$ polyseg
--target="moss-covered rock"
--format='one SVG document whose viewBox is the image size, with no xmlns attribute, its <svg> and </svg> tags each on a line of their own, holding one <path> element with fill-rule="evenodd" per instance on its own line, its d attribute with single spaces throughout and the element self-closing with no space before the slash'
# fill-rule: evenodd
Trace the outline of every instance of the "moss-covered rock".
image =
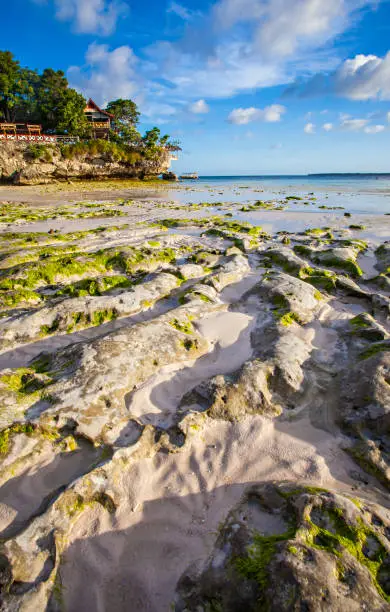
<svg viewBox="0 0 390 612">
<path fill-rule="evenodd" d="M 178 582 L 174 603 L 174 611 L 222 610 L 227 612 L 268 610 L 272 612 L 286 612 L 302 610 L 309 612 L 355 610 L 370 610 L 384 612 L 390 609 L 388 520 L 383 510 L 322 489 L 282 484 L 263 484 L 249 487 L 240 502 L 229 514 L 225 522 L 220 526 L 213 551 L 206 563 L 191 565 Z"/>
</svg>

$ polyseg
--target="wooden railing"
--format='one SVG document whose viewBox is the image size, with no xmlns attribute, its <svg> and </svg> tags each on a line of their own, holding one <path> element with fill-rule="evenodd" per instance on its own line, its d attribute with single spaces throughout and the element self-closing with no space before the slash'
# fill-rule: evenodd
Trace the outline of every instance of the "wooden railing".
<svg viewBox="0 0 390 612">
<path fill-rule="evenodd" d="M 43 144 L 55 144 L 57 143 L 72 144 L 80 140 L 78 136 L 57 135 L 37 134 L 36 135 L 27 133 L 0 133 L 0 143 L 3 142 L 17 141 L 18 142 L 27 142 Z"/>
</svg>

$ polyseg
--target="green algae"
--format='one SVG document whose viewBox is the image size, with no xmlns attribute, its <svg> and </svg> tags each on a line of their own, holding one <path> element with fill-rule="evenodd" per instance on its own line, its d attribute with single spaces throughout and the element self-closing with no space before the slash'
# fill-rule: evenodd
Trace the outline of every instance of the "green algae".
<svg viewBox="0 0 390 612">
<path fill-rule="evenodd" d="M 320 251 L 316 251 L 304 245 L 295 245 L 293 248 L 294 252 L 307 257 L 316 263 L 324 263 L 329 266 L 342 269 L 346 272 L 355 277 L 359 277 L 363 275 L 363 271 L 354 259 L 350 258 L 344 259 L 334 255 L 332 249 Z M 357 244 L 350 244 L 347 246 L 354 246 L 359 250 L 364 250 L 366 247 L 363 242 L 359 245 L 356 241 L 351 241 Z"/>
<path fill-rule="evenodd" d="M 296 313 L 292 312 L 288 312 L 280 316 L 279 320 L 281 324 L 282 325 L 286 327 L 291 325 L 291 324 L 295 322 L 299 324 L 303 323 L 302 322 L 300 318 Z"/>
<path fill-rule="evenodd" d="M 390 595 L 383 590 L 377 579 L 379 570 L 386 556 L 386 550 L 383 545 L 379 541 L 375 532 L 371 529 L 358 517 L 356 525 L 350 524 L 344 519 L 342 508 L 325 509 L 323 513 L 328 519 L 332 527 L 332 531 L 316 524 L 311 518 L 306 518 L 307 529 L 302 535 L 306 544 L 313 547 L 330 553 L 338 557 L 342 557 L 344 549 L 349 552 L 358 562 L 369 570 L 374 585 L 378 592 L 386 601 L 390 602 Z M 378 542 L 378 550 L 373 560 L 364 554 L 364 548 L 367 538 L 371 538 Z"/>
<path fill-rule="evenodd" d="M 65 287 L 57 291 L 55 295 L 60 296 L 64 295 L 72 297 L 81 297 L 89 295 L 92 296 L 99 296 L 113 289 L 126 288 L 130 287 L 135 283 L 122 275 L 116 275 L 114 276 L 106 276 L 84 279 L 80 281 L 66 285 Z"/>
<path fill-rule="evenodd" d="M 294 245 L 293 250 L 297 254 L 309 257 L 312 255 L 313 250 L 310 248 L 304 245 Z"/>
<path fill-rule="evenodd" d="M 34 436 L 38 436 L 53 442 L 58 440 L 59 434 L 56 430 L 26 422 L 24 423 L 15 423 L 8 427 L 0 431 L 0 454 L 5 455 L 9 453 L 12 439 L 15 435 L 24 434 L 30 437 Z"/>
<path fill-rule="evenodd" d="M 49 325 L 50 324 L 45 324 L 40 327 L 40 336 L 43 337 L 53 334 L 58 330 L 60 324 L 60 320 L 59 318 L 55 318 L 53 322 Z"/>
<path fill-rule="evenodd" d="M 390 351 L 390 342 L 388 341 L 382 341 L 384 342 L 379 342 L 373 343 L 366 349 L 362 351 L 359 355 L 360 360 L 364 360 L 383 352 L 387 352 Z"/>
<path fill-rule="evenodd" d="M 96 310 L 91 313 L 79 312 L 72 313 L 72 319 L 71 323 L 67 326 L 66 333 L 71 333 L 78 329 L 94 326 L 98 326 L 117 318 L 119 312 L 114 308 L 109 309 Z"/>
<path fill-rule="evenodd" d="M 328 232 L 327 228 L 310 228 L 306 230 L 305 229 L 305 234 L 311 236 L 323 236 L 327 234 Z"/>
<path fill-rule="evenodd" d="M 330 293 L 334 291 L 336 287 L 337 277 L 335 273 L 331 271 L 318 268 L 313 268 L 309 266 L 300 269 L 299 274 L 299 278 L 313 285 Z"/>
<path fill-rule="evenodd" d="M 169 320 L 169 324 L 177 330 L 183 333 L 188 334 L 193 334 L 193 327 L 191 321 L 180 321 L 179 319 L 175 318 L 170 321 Z"/>
<path fill-rule="evenodd" d="M 186 339 L 182 341 L 181 340 L 181 345 L 189 352 L 197 349 L 198 347 L 198 341 L 195 339 Z"/>
<path fill-rule="evenodd" d="M 356 329 L 361 329 L 368 328 L 371 326 L 370 325 L 366 320 L 364 315 L 369 313 L 362 313 L 358 315 L 349 320 L 350 325 L 351 325 Z"/>
<path fill-rule="evenodd" d="M 289 528 L 285 533 L 273 535 L 263 535 L 258 532 L 254 532 L 253 543 L 247 548 L 247 555 L 243 557 L 238 557 L 233 561 L 236 571 L 244 577 L 250 580 L 255 580 L 264 594 L 268 583 L 268 574 L 270 562 L 276 553 L 278 545 L 295 537 L 296 531 L 296 525 L 292 523 Z"/>
<path fill-rule="evenodd" d="M 0 290 L 0 309 L 11 308 L 15 307 L 22 303 L 37 303 L 41 301 L 42 297 L 36 292 L 29 289 L 22 288 L 13 290 L 4 290 L 4 288 Z"/>
<path fill-rule="evenodd" d="M 35 299 L 35 294 L 28 292 L 39 286 L 56 284 L 69 277 L 81 277 L 92 273 L 96 274 L 107 271 L 118 270 L 130 275 L 156 267 L 161 263 L 171 263 L 175 261 L 177 253 L 171 247 L 159 250 L 143 247 L 138 249 L 131 247 L 123 250 L 106 249 L 84 255 L 50 256 L 41 261 L 28 263 L 12 269 L 10 273 L 4 273 L 0 278 L 0 303 L 12 306 L 26 299 Z M 105 276 L 95 284 L 88 278 L 85 284 L 76 282 L 71 287 L 59 289 L 58 295 L 80 296 L 85 295 L 99 295 L 117 286 L 130 287 L 132 282 L 123 276 L 119 278 Z M 179 252 L 184 252 L 188 247 L 183 247 Z"/>
</svg>

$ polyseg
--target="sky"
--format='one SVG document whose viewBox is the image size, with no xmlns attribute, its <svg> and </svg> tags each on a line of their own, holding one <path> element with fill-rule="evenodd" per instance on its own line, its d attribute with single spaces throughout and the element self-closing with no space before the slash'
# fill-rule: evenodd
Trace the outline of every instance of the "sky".
<svg viewBox="0 0 390 612">
<path fill-rule="evenodd" d="M 41 70 L 47 67 L 64 70 L 71 86 L 102 105 L 115 98 L 130 98 L 137 102 L 142 115 L 140 126 L 141 132 L 156 125 L 179 141 L 183 150 L 171 168 L 179 173 L 194 171 L 207 175 L 299 174 L 322 172 L 390 172 L 390 0 L 18 0 L 13 0 L 2 13 L 0 49 L 11 51 L 22 65 Z"/>
</svg>

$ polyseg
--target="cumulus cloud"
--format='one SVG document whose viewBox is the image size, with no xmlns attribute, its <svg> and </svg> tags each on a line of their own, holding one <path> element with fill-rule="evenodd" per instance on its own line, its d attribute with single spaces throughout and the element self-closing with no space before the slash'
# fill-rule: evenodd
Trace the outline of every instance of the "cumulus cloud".
<svg viewBox="0 0 390 612">
<path fill-rule="evenodd" d="M 271 123 L 280 121 L 282 116 L 286 111 L 286 107 L 275 104 L 261 109 L 253 107 L 245 108 L 239 108 L 235 109 L 229 114 L 228 119 L 229 122 L 237 125 L 245 125 L 251 122 L 258 121 L 262 121 Z"/>
<path fill-rule="evenodd" d="M 368 119 L 361 119 L 357 118 L 353 119 L 346 118 L 342 120 L 341 119 L 340 127 L 343 129 L 350 131 L 358 131 L 364 128 L 369 123 Z"/>
<path fill-rule="evenodd" d="M 304 127 L 304 132 L 307 134 L 314 134 L 315 132 L 315 126 L 313 123 L 309 122 Z"/>
<path fill-rule="evenodd" d="M 296 78 L 301 73 L 307 74 L 324 68 L 328 70 L 335 67 L 335 54 L 331 46 L 332 41 L 358 17 L 360 9 L 378 0 L 255 0 L 219 0 L 212 6 L 211 11 L 187 26 L 183 39 L 173 42 L 161 41 L 146 49 L 150 61 L 149 66 L 155 65 L 155 74 L 169 82 L 187 98 L 194 96 L 212 98 L 229 97 L 239 92 L 288 83 Z"/>
<path fill-rule="evenodd" d="M 368 100 L 373 99 L 390 100 L 390 51 L 382 58 L 372 55 L 357 55 L 353 58 L 345 60 L 337 69 L 328 74 L 316 74 L 304 83 L 298 82 L 288 88 L 287 93 L 297 94 L 301 96 L 311 96 L 327 94 L 333 94 L 353 100 Z"/>
<path fill-rule="evenodd" d="M 323 129 L 328 132 L 332 130 L 333 128 L 333 124 L 331 123 L 327 123 L 323 124 Z"/>
<path fill-rule="evenodd" d="M 214 10 L 216 21 L 226 30 L 238 24 L 251 23 L 253 28 L 253 44 L 264 56 L 275 57 L 285 57 L 290 56 L 300 48 L 305 48 L 310 45 L 321 46 L 344 29 L 355 10 L 371 2 L 363 0 L 299 0 L 271 0 L 267 2 L 260 0 L 220 0 L 216 5 Z"/>
<path fill-rule="evenodd" d="M 238 93 L 292 82 L 302 74 L 312 74 L 324 69 L 335 71 L 337 62 L 332 44 L 335 38 L 357 19 L 361 9 L 379 0 L 247 0 L 215 0 L 207 14 L 192 10 L 178 0 L 170 0 L 167 11 L 176 15 L 186 22 L 183 37 L 174 41 L 161 40 L 143 49 L 138 60 L 127 45 L 111 50 L 101 48 L 102 60 L 87 61 L 86 66 L 69 68 L 69 76 L 72 83 L 100 100 L 112 99 L 118 95 L 155 97 L 156 90 L 161 91 L 165 104 L 188 106 L 194 99 L 199 101 L 230 97 Z M 77 31 L 104 34 L 112 32 L 126 5 L 125 0 L 48 0 L 56 3 L 58 19 L 71 21 Z M 276 110 L 275 119 L 268 119 L 258 114 L 262 109 L 255 109 L 243 121 L 266 120 L 276 121 L 280 119 Z M 117 67 L 122 61 L 124 71 L 121 76 Z M 113 68 L 112 74 L 108 69 L 111 64 Z M 237 109 L 245 112 L 249 109 Z"/>
<path fill-rule="evenodd" d="M 114 31 L 119 18 L 127 13 L 127 5 L 122 0 L 54 0 L 56 14 L 56 18 L 62 21 L 71 21 L 76 31 L 82 33 L 93 33 L 103 35 L 109 35 Z"/>
<path fill-rule="evenodd" d="M 385 126 L 381 124 L 377 124 L 379 125 L 374 125 L 365 127 L 364 129 L 365 133 L 370 134 L 376 134 L 384 131 L 385 130 Z"/>
<path fill-rule="evenodd" d="M 130 98 L 139 93 L 142 84 L 136 70 L 137 59 L 131 48 L 127 46 L 123 46 L 110 50 L 108 45 L 92 43 L 88 48 L 85 58 L 86 62 L 82 67 L 74 66 L 70 67 L 67 74 L 71 86 L 83 92 L 88 97 L 92 97 L 98 104 L 104 104 L 115 98 Z"/>
<path fill-rule="evenodd" d="M 188 106 L 189 111 L 195 114 L 207 114 L 209 111 L 209 107 L 205 100 L 201 99 L 189 105 L 189 108 Z"/>
</svg>

